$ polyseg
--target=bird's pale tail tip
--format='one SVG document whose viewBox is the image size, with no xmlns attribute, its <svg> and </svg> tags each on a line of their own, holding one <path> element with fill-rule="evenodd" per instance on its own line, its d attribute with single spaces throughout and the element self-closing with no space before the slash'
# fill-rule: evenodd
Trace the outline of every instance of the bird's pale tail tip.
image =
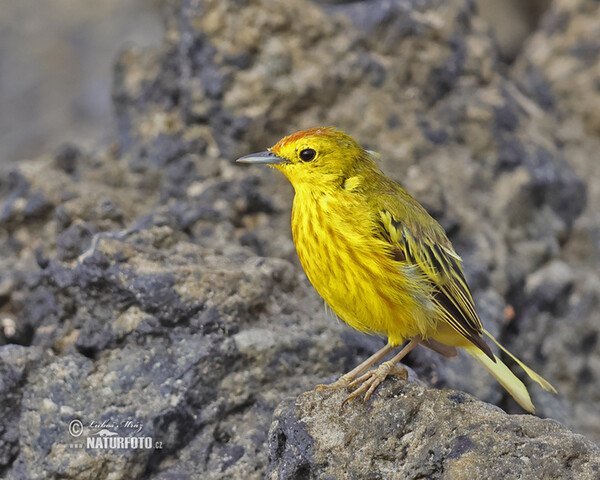
<svg viewBox="0 0 600 480">
<path fill-rule="evenodd" d="M 476 347 L 472 347 L 467 349 L 494 377 L 517 402 L 523 409 L 531 413 L 535 413 L 535 409 L 527 389 L 521 380 L 513 374 L 511 370 L 498 358 L 496 357 L 494 362 L 484 353 Z"/>
<path fill-rule="evenodd" d="M 535 381 L 546 390 L 556 394 L 558 393 L 556 389 L 545 379 L 527 366 L 510 352 L 493 337 L 488 331 L 484 330 L 484 333 L 505 353 L 511 358 L 526 372 L 529 377 Z"/>
</svg>

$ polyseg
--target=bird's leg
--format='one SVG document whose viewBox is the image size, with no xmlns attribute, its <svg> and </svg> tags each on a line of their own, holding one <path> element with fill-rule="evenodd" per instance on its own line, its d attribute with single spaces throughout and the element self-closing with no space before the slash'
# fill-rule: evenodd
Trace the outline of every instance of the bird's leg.
<svg viewBox="0 0 600 480">
<path fill-rule="evenodd" d="M 364 401 L 367 402 L 374 391 L 385 379 L 389 375 L 398 375 L 407 378 L 407 372 L 404 367 L 397 365 L 409 352 L 422 342 L 421 337 L 415 337 L 396 355 L 392 359 L 381 364 L 378 368 L 368 372 L 360 377 L 353 380 L 348 386 L 351 387 L 361 386 L 354 391 L 343 401 L 342 406 L 347 402 L 353 400 L 366 391 Z"/>
<path fill-rule="evenodd" d="M 349 372 L 340 377 L 338 380 L 331 384 L 327 385 L 317 385 L 314 390 L 321 390 L 337 388 L 345 388 L 349 386 L 351 382 L 392 351 L 394 347 L 388 344 L 382 348 Z"/>
</svg>

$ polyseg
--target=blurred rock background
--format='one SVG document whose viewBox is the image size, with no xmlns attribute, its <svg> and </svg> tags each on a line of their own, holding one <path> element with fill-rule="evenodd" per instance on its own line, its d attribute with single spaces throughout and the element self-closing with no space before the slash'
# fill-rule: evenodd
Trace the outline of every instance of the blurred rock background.
<svg viewBox="0 0 600 480">
<path fill-rule="evenodd" d="M 0 0 L 0 164 L 33 157 L 56 148 L 63 142 L 76 139 L 79 144 L 88 147 L 105 143 L 115 132 L 112 121 L 112 107 L 110 99 L 112 68 L 116 54 L 129 42 L 146 46 L 160 43 L 163 30 L 158 13 L 158 1 L 126 0 L 106 0 L 95 2 L 80 0 L 51 0 L 40 2 L 36 0 Z"/>
<path fill-rule="evenodd" d="M 107 141 L 115 132 L 110 94 L 112 79 L 112 68 L 117 52 L 130 42 L 140 46 L 159 44 L 163 31 L 160 15 L 159 0 L 106 0 L 91 3 L 84 0 L 0 0 L 0 165 L 35 156 L 58 147 L 63 142 L 77 140 L 78 144 L 87 147 L 95 146 Z M 491 20 L 504 58 L 511 62 L 522 47 L 525 39 L 535 28 L 550 0 L 507 1 L 477 0 L 482 16 Z"/>
<path fill-rule="evenodd" d="M 600 5 L 592 0 L 555 0 L 551 4 L 515 2 L 521 14 L 499 13 L 491 2 L 478 11 L 472 0 L 279 2 L 271 0 L 164 0 L 157 6 L 105 2 L 99 11 L 117 25 L 130 14 L 156 26 L 160 39 L 120 48 L 108 77 L 112 99 L 97 111 L 115 111 L 89 138 L 72 106 L 79 92 L 58 103 L 65 127 L 55 138 L 41 128 L 19 127 L 25 138 L 44 138 L 43 150 L 8 155 L 0 183 L 0 476 L 11 479 L 64 478 L 295 478 L 385 478 L 393 474 L 421 478 L 488 478 L 597 477 L 600 433 L 600 274 L 598 163 Z M 464 355 L 452 362 L 419 348 L 408 357 L 413 384 L 390 379 L 366 406 L 356 402 L 339 411 L 341 392 L 311 393 L 313 385 L 331 380 L 383 345 L 381 339 L 358 334 L 331 317 L 301 271 L 290 236 L 291 186 L 273 170 L 235 166 L 235 155 L 266 148 L 284 134 L 318 124 L 336 124 L 382 155 L 381 167 L 414 194 L 442 224 L 462 257 L 482 321 L 506 346 L 555 384 L 561 395 L 554 397 L 533 384 L 531 392 L 539 417 L 504 414 L 522 412 L 490 376 Z M 67 426 L 72 421 L 138 420 L 163 449 L 114 451 L 73 449 Z M 34 93 L 53 83 L 41 74 L 28 77 L 28 118 L 44 117 Z M 59 3 L 47 16 L 66 20 L 74 2 Z M 73 12 L 74 27 L 85 38 L 94 28 L 79 28 Z M 80 93 L 91 104 L 105 95 Z M 86 41 L 56 51 L 74 51 Z M 26 57 L 9 52 L 6 56 L 20 61 Z"/>
</svg>

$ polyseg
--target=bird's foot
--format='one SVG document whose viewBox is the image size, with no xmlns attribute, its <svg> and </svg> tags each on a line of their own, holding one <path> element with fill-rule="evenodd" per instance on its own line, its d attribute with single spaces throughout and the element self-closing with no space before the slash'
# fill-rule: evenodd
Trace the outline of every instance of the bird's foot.
<svg viewBox="0 0 600 480">
<path fill-rule="evenodd" d="M 334 389 L 341 388 L 347 388 L 350 384 L 352 382 L 352 378 L 350 378 L 346 375 L 344 375 L 334 382 L 330 384 L 320 384 L 315 386 L 315 391 L 321 391 Z"/>
<path fill-rule="evenodd" d="M 377 387 L 390 375 L 397 375 L 404 379 L 408 378 L 408 372 L 403 366 L 395 364 L 390 361 L 383 363 L 376 368 L 355 379 L 347 385 L 350 388 L 358 387 L 343 401 L 342 406 L 344 406 L 348 401 L 352 401 L 366 391 L 364 398 L 365 403 L 367 402 Z"/>
</svg>

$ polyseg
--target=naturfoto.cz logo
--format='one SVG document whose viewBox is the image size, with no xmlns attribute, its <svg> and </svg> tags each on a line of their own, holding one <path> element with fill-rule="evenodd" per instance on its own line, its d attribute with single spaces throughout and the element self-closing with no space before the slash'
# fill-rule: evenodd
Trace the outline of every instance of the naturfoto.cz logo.
<svg viewBox="0 0 600 480">
<path fill-rule="evenodd" d="M 126 449 L 162 449 L 162 442 L 154 441 L 152 437 L 148 436 L 137 436 L 143 429 L 143 423 L 136 421 L 128 420 L 120 422 L 114 422 L 110 420 L 106 420 L 102 422 L 93 421 L 86 425 L 79 419 L 74 419 L 69 423 L 68 430 L 72 438 L 80 439 L 86 430 L 88 431 L 85 437 L 85 443 L 81 442 L 68 444 L 68 448 L 107 449 L 113 450 Z M 124 435 L 120 432 L 127 433 L 133 433 L 130 435 Z"/>
</svg>

